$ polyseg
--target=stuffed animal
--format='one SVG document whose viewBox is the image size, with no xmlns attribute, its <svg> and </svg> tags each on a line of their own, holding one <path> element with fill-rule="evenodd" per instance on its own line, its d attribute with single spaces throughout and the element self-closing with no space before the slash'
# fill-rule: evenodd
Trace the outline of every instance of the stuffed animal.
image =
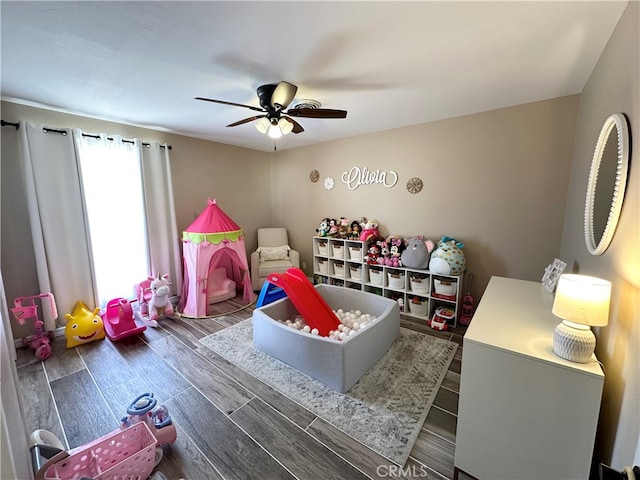
<svg viewBox="0 0 640 480">
<path fill-rule="evenodd" d="M 349 231 L 348 236 L 349 239 L 358 240 L 360 236 L 362 229 L 359 222 L 355 220 L 351 222 Z"/>
<path fill-rule="evenodd" d="M 346 217 L 341 217 L 339 220 L 338 232 L 337 236 L 344 239 L 348 238 L 349 230 L 349 221 Z"/>
<path fill-rule="evenodd" d="M 339 228 L 337 219 L 329 219 L 329 229 L 327 233 L 327 236 L 337 236 Z"/>
<path fill-rule="evenodd" d="M 401 255 L 405 248 L 402 238 L 398 237 L 394 237 L 390 236 L 386 240 L 389 245 L 389 251 L 390 253 L 385 265 L 393 267 L 398 267 L 402 266 Z"/>
<path fill-rule="evenodd" d="M 380 248 L 380 255 L 378 258 L 378 264 L 382 265 L 386 265 L 387 259 L 389 258 L 390 252 L 388 244 L 386 241 L 377 241 L 376 243 Z"/>
<path fill-rule="evenodd" d="M 169 298 L 170 291 L 169 286 L 169 275 L 167 274 L 161 276 L 158 274 L 157 278 L 151 277 L 147 277 L 151 282 L 150 289 L 151 287 L 152 296 L 149 305 L 149 319 L 153 321 L 163 317 L 172 318 L 174 311 Z"/>
<path fill-rule="evenodd" d="M 407 246 L 401 254 L 401 259 L 402 265 L 409 268 L 426 269 L 429 265 L 430 253 L 433 249 L 435 245 L 430 239 L 425 240 L 423 236 L 417 236 L 408 240 Z"/>
<path fill-rule="evenodd" d="M 329 229 L 329 225 L 330 219 L 325 217 L 321 220 L 317 229 L 316 230 L 318 236 L 322 237 L 327 236 Z"/>
<path fill-rule="evenodd" d="M 464 253 L 462 249 L 465 245 L 461 242 L 457 242 L 455 239 L 445 236 L 438 243 L 437 248 L 432 252 L 429 264 L 429 269 L 432 273 L 448 275 L 459 275 L 464 272 L 466 262 Z"/>
<path fill-rule="evenodd" d="M 360 236 L 360 241 L 365 242 L 372 240 L 376 240 L 379 236 L 378 223 L 376 220 L 370 220 L 366 222 Z"/>
<path fill-rule="evenodd" d="M 380 255 L 380 247 L 375 243 L 370 243 L 368 247 L 367 253 L 364 258 L 366 263 L 372 265 L 378 265 L 378 259 Z"/>
</svg>

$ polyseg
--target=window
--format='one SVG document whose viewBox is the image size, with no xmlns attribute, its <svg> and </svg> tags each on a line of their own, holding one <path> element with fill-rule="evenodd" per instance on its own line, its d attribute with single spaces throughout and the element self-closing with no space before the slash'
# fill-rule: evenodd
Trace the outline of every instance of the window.
<svg viewBox="0 0 640 480">
<path fill-rule="evenodd" d="M 149 255 L 139 145 L 123 141 L 118 137 L 111 140 L 105 139 L 97 139 L 91 136 L 84 136 L 76 142 L 80 166 L 82 189 L 84 196 L 94 271 L 100 304 L 101 308 L 111 299 L 120 297 L 131 298 L 134 285 L 145 279 L 148 275 Z"/>
</svg>

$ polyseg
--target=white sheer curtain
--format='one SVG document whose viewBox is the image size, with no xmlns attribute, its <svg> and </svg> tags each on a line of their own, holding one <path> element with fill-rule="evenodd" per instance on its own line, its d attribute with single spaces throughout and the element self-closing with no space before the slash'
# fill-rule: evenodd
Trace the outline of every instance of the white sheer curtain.
<svg viewBox="0 0 640 480">
<path fill-rule="evenodd" d="M 172 295 L 179 295 L 182 290 L 182 260 L 177 229 L 169 156 L 169 147 L 165 144 L 151 143 L 140 146 L 141 151 L 144 191 L 151 266 L 150 271 L 152 275 L 169 273 L 170 278 Z"/>
<path fill-rule="evenodd" d="M 74 130 L 74 139 L 77 149 L 78 163 L 86 212 L 87 237 L 91 246 L 92 258 L 98 295 L 98 303 L 101 307 L 113 298 L 129 296 L 135 284 L 145 280 L 148 274 L 148 247 L 145 217 L 139 140 L 124 142 L 120 136 L 94 135 L 85 135 L 79 130 Z"/>
<path fill-rule="evenodd" d="M 61 322 L 64 323 L 63 312 L 71 312 L 77 300 L 93 303 L 97 301 L 93 272 L 85 229 L 85 216 L 73 140 L 70 129 L 47 133 L 45 127 L 22 121 L 20 125 L 21 154 L 25 173 L 25 185 L 39 288 L 40 292 L 52 292 L 55 296 Z M 46 312 L 42 312 L 47 330 L 53 330 L 52 319 L 46 317 Z"/>
</svg>

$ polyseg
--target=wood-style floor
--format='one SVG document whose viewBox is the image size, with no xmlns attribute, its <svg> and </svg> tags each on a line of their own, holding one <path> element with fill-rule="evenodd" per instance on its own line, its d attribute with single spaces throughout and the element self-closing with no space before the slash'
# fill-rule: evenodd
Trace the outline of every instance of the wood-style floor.
<svg viewBox="0 0 640 480">
<path fill-rule="evenodd" d="M 55 337 L 53 355 L 43 363 L 35 360 L 32 350 L 18 348 L 18 375 L 28 431 L 49 429 L 72 449 L 117 429 L 128 405 L 142 392 L 153 392 L 160 403 L 167 406 L 178 431 L 177 442 L 169 447 L 156 470 L 163 472 L 169 480 L 250 479 L 347 480 L 389 478 L 427 478 L 436 480 L 452 478 L 462 346 L 463 328 L 447 332 L 437 332 L 406 317 L 401 318 L 402 326 L 457 342 L 460 346 L 426 420 L 406 466 L 401 470 L 292 401 L 223 359 L 199 343 L 199 339 L 252 316 L 253 306 L 244 309 L 239 298 L 214 305 L 214 313 L 223 319 L 195 319 L 161 320 L 158 327 L 117 342 L 106 339 L 67 350 L 64 337 Z"/>
</svg>

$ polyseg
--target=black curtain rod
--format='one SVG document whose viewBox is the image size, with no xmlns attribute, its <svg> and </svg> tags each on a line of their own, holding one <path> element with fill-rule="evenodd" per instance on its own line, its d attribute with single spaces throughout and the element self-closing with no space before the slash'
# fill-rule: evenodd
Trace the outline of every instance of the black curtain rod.
<svg viewBox="0 0 640 480">
<path fill-rule="evenodd" d="M 68 133 L 64 130 L 59 130 L 46 127 L 42 130 L 47 133 L 51 132 L 55 133 L 59 133 L 65 135 Z M 14 126 L 18 131 L 19 127 L 19 123 L 7 122 L 3 120 L 0 120 L 2 126 Z M 96 138 L 97 139 L 102 138 L 98 135 L 94 135 L 82 133 L 84 137 Z M 122 142 L 134 144 L 133 140 L 122 139 Z M 146 147 L 150 147 L 152 144 L 143 142 L 141 144 Z M 172 146 L 167 144 L 166 148 L 172 151 Z M 111 137 L 107 137 L 108 140 L 115 140 Z M 160 148 L 165 148 L 165 145 L 160 145 Z"/>
<path fill-rule="evenodd" d="M 3 120 L 0 120 L 1 124 L 1 126 L 12 126 L 16 128 L 17 131 L 19 128 L 19 124 L 17 123 L 7 122 Z"/>
<path fill-rule="evenodd" d="M 82 136 L 91 138 L 100 139 L 100 135 L 95 135 L 82 133 Z M 123 144 L 124 143 L 128 143 L 132 144 L 135 142 L 132 140 L 122 139 Z M 152 145 L 149 143 L 142 142 L 141 144 L 146 147 L 150 147 Z M 115 139 L 111 137 L 106 137 L 108 141 L 109 140 L 113 141 Z M 172 146 L 168 144 L 167 148 L 172 151 Z M 165 146 L 160 144 L 160 148 L 165 148 Z"/>
</svg>

